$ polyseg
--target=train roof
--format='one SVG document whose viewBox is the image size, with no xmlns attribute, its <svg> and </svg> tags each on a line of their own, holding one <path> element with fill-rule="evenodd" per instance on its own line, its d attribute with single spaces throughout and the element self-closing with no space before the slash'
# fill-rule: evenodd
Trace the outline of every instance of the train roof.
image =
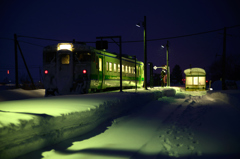
<svg viewBox="0 0 240 159">
<path fill-rule="evenodd" d="M 52 52 L 57 51 L 59 45 L 64 44 L 62 45 L 66 44 L 64 45 L 68 44 L 71 45 L 73 50 L 76 51 L 85 51 L 98 52 L 104 54 L 102 53 L 118 57 L 120 55 L 116 53 L 112 53 L 104 50 L 97 50 L 95 47 L 89 46 L 83 43 L 57 43 L 59 44 L 49 45 L 43 48 L 43 52 Z M 135 60 L 135 58 L 136 57 L 132 56 L 126 54 L 122 54 L 122 57 L 128 59 Z"/>
</svg>

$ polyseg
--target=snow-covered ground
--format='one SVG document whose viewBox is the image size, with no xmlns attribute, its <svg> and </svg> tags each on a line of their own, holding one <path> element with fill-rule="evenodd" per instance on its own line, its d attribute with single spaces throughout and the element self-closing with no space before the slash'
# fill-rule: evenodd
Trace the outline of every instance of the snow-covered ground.
<svg viewBox="0 0 240 159">
<path fill-rule="evenodd" d="M 11 101 L 6 101 L 0 102 L 0 158 L 13 157 L 38 149 L 40 149 L 31 153 L 20 156 L 21 159 L 25 158 L 64 159 L 86 158 L 97 159 L 123 159 L 162 158 L 229 158 L 240 157 L 239 143 L 240 143 L 240 90 L 188 92 L 176 87 L 174 88 L 157 88 L 137 91 L 131 90 L 121 92 L 80 95 L 74 95 L 45 98 L 42 97 L 25 100 Z M 109 125 L 106 119 L 113 119 Z M 57 143 L 57 144 L 43 148 L 42 147 Z M 132 112 L 128 112 L 129 108 Z"/>
</svg>

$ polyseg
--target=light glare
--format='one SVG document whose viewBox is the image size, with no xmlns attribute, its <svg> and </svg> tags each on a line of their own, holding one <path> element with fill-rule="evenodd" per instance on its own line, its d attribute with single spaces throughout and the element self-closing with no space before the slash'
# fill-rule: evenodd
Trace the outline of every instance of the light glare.
<svg viewBox="0 0 240 159">
<path fill-rule="evenodd" d="M 65 44 L 67 43 L 63 44 L 59 44 L 58 46 L 58 50 L 57 48 L 58 52 L 60 50 L 68 50 L 72 51 L 72 45 L 70 44 Z"/>
</svg>

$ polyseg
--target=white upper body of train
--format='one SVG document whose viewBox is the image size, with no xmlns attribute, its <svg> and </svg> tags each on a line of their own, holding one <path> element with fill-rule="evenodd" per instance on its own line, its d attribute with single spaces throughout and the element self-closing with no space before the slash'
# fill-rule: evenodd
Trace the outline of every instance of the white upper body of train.
<svg viewBox="0 0 240 159">
<path fill-rule="evenodd" d="M 116 88 L 120 87 L 120 58 L 118 54 L 112 53 L 107 52 L 102 50 L 97 50 L 93 47 L 82 44 L 64 43 L 60 43 L 58 44 L 44 47 L 43 54 L 44 80 L 44 87 L 46 91 L 46 96 L 50 94 L 54 95 L 61 94 L 73 94 L 86 93 L 98 90 L 109 88 Z M 143 87 L 144 76 L 143 67 L 144 69 L 143 63 L 139 61 L 135 62 L 135 58 L 130 56 L 122 55 L 122 87 Z"/>
</svg>

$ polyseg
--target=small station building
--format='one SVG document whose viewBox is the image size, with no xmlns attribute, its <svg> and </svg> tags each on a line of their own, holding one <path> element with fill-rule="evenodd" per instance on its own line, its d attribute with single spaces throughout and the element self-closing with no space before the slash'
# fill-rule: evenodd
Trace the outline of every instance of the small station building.
<svg viewBox="0 0 240 159">
<path fill-rule="evenodd" d="M 200 68 L 191 68 L 184 70 L 186 82 L 185 80 L 185 90 L 188 91 L 198 91 L 196 90 L 201 91 L 206 90 L 206 73 L 204 69 Z"/>
</svg>

